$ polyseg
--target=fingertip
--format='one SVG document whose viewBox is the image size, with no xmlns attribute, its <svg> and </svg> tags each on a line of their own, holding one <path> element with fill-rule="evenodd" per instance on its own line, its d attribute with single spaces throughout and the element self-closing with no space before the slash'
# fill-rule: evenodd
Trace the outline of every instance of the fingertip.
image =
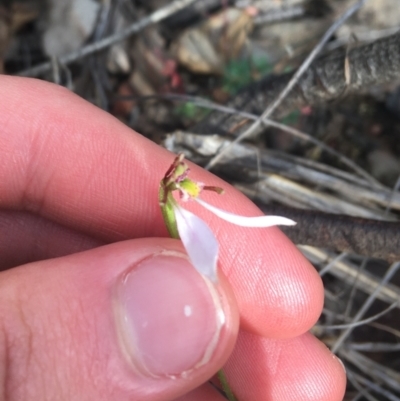
<svg viewBox="0 0 400 401">
<path fill-rule="evenodd" d="M 318 319 L 322 311 L 324 299 L 324 291 L 322 281 L 316 270 L 303 256 L 299 251 L 278 228 L 271 228 L 265 233 L 259 232 L 246 234 L 248 238 L 244 237 L 242 242 L 250 244 L 246 249 L 247 258 L 232 262 L 235 267 L 229 270 L 229 278 L 235 290 L 241 316 L 241 328 L 255 334 L 271 338 L 291 338 L 304 333 L 310 329 Z M 250 239 L 251 234 L 257 241 L 252 243 Z"/>
<path fill-rule="evenodd" d="M 257 399 L 261 401 L 265 400 L 284 401 L 291 400 L 314 401 L 342 401 L 345 392 L 346 382 L 346 375 L 342 364 L 336 356 L 331 353 L 327 347 L 310 334 L 306 333 L 293 339 L 273 340 L 262 338 L 249 333 L 240 333 L 236 347 L 227 364 L 225 370 L 229 377 L 229 381 L 239 400 L 244 401 Z"/>
</svg>

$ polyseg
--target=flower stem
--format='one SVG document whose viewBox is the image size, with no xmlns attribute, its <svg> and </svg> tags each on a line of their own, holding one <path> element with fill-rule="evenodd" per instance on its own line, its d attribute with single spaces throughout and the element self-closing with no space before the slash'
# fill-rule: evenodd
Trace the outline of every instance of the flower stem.
<svg viewBox="0 0 400 401">
<path fill-rule="evenodd" d="M 176 220 L 174 209 L 175 200 L 172 195 L 170 191 L 161 184 L 159 191 L 159 202 L 164 221 L 170 236 L 175 239 L 180 239 L 178 230 Z"/>
<path fill-rule="evenodd" d="M 222 369 L 220 370 L 219 370 L 217 374 L 223 390 L 225 394 L 229 401 L 238 401 L 229 385 L 229 384 L 225 375 Z"/>
</svg>

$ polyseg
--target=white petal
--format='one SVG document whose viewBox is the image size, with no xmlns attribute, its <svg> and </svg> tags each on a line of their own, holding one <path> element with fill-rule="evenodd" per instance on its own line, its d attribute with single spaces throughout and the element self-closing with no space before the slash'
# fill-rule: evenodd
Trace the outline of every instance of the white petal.
<svg viewBox="0 0 400 401">
<path fill-rule="evenodd" d="M 215 282 L 217 281 L 218 242 L 213 233 L 206 223 L 197 216 L 178 205 L 175 209 L 175 215 L 179 234 L 185 248 L 193 265 L 199 273 L 207 277 L 211 280 Z"/>
<path fill-rule="evenodd" d="M 198 203 L 211 212 L 222 219 L 239 226 L 248 227 L 261 227 L 263 228 L 278 225 L 294 225 L 297 223 L 292 220 L 284 217 L 278 216 L 268 216 L 250 217 L 242 216 L 227 212 L 211 205 L 198 198 L 194 198 Z"/>
</svg>

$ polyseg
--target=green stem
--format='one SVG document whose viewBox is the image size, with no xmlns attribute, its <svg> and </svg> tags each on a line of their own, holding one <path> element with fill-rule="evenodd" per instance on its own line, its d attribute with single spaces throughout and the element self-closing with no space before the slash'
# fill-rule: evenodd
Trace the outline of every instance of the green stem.
<svg viewBox="0 0 400 401">
<path fill-rule="evenodd" d="M 222 369 L 220 370 L 219 370 L 217 375 L 222 386 L 222 388 L 225 394 L 229 401 L 238 401 L 229 385 L 229 384 L 225 375 Z"/>
<path fill-rule="evenodd" d="M 174 210 L 176 202 L 172 195 L 170 191 L 166 190 L 164 186 L 160 184 L 159 197 L 159 201 L 162 214 L 168 231 L 171 237 L 175 239 L 180 239 L 176 221 L 175 214 Z"/>
</svg>

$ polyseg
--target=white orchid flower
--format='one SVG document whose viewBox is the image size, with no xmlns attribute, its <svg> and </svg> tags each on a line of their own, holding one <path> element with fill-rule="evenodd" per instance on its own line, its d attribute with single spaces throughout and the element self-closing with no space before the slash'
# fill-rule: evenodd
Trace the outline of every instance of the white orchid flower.
<svg viewBox="0 0 400 401">
<path fill-rule="evenodd" d="M 209 227 L 203 220 L 191 212 L 178 205 L 175 210 L 176 221 L 179 234 L 186 251 L 193 265 L 198 272 L 216 283 L 217 280 L 217 266 L 219 247 L 218 241 Z"/>
<path fill-rule="evenodd" d="M 211 190 L 222 194 L 221 188 L 208 187 L 187 178 L 189 167 L 183 161 L 183 156 L 179 154 L 161 182 L 160 191 L 160 204 L 168 230 L 173 238 L 180 238 L 195 269 L 213 282 L 217 282 L 217 266 L 219 246 L 218 242 L 212 231 L 206 223 L 196 215 L 182 207 L 172 196 L 172 191 L 178 190 L 183 201 L 192 199 L 220 218 L 233 224 L 244 227 L 269 227 L 277 225 L 295 225 L 296 223 L 288 218 L 277 216 L 269 216 L 249 217 L 237 215 L 220 209 L 207 203 L 199 198 L 201 190 Z"/>
</svg>

